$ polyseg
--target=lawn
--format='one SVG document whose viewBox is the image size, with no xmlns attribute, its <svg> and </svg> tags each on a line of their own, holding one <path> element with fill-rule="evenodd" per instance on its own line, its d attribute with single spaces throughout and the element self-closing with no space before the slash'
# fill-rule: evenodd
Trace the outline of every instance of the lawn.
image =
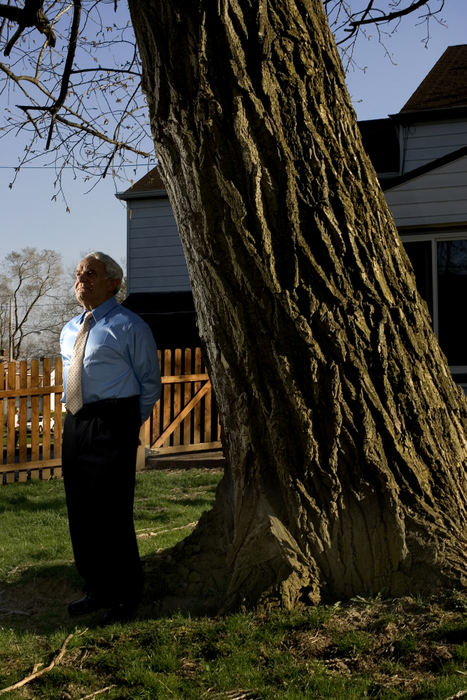
<svg viewBox="0 0 467 700">
<path fill-rule="evenodd" d="M 410 597 L 394 600 L 362 598 L 290 612 L 279 610 L 240 611 L 223 617 L 192 617 L 186 614 L 160 616 L 150 588 L 146 593 L 138 618 L 126 625 L 100 626 L 99 613 L 77 621 L 67 617 L 66 603 L 80 594 L 80 583 L 74 569 L 68 534 L 62 481 L 56 480 L 0 486 L 0 695 L 9 698 L 81 700 L 85 698 L 128 699 L 210 698 L 275 700 L 388 698 L 429 699 L 467 698 L 465 596 L 449 590 L 439 600 Z M 154 553 L 172 546 L 191 532 L 202 512 L 210 507 L 221 472 L 209 468 L 183 471 L 154 471 L 138 474 L 135 507 L 135 519 L 141 555 L 148 566 Z M 23 681 L 21 686 L 2 694 L 2 690 Z"/>
</svg>

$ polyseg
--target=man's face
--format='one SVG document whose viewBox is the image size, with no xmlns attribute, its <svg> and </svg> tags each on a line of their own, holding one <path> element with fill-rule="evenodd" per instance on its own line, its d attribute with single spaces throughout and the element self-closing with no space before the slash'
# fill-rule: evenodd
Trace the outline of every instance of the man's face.
<svg viewBox="0 0 467 700">
<path fill-rule="evenodd" d="M 94 258 L 84 258 L 77 267 L 76 272 L 75 292 L 77 300 L 82 306 L 88 310 L 94 309 L 102 303 L 112 297 L 120 281 L 116 279 L 109 279 L 105 277 L 105 267 L 102 262 Z"/>
</svg>

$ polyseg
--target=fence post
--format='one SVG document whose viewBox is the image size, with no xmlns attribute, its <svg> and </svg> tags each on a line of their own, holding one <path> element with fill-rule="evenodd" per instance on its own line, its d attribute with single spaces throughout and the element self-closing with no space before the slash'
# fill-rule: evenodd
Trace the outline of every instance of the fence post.
<svg viewBox="0 0 467 700">
<path fill-rule="evenodd" d="M 19 463 L 23 463 L 27 461 L 27 421 L 28 405 L 27 396 L 20 396 L 19 403 L 19 433 L 18 437 L 19 453 L 18 459 Z M 28 370 L 27 361 L 24 360 L 20 362 L 20 366 L 19 389 L 27 389 L 28 383 Z"/>
<path fill-rule="evenodd" d="M 7 434 L 6 453 L 7 461 L 14 464 L 15 458 L 15 426 L 16 398 L 14 397 L 7 397 Z M 16 389 L 16 362 L 15 361 L 8 362 L 7 388 L 10 392 Z M 14 473 L 12 474 L 7 474 L 6 479 L 7 482 L 14 481 Z"/>
<path fill-rule="evenodd" d="M 139 438 L 140 442 L 137 450 L 136 465 L 136 471 L 143 471 L 145 467 L 146 459 L 146 448 L 150 448 L 150 419 L 149 417 L 141 427 Z"/>
<path fill-rule="evenodd" d="M 30 365 L 30 377 L 31 399 L 31 415 L 30 419 L 31 429 L 31 461 L 35 461 L 39 460 L 39 450 L 40 446 L 39 431 L 39 425 L 40 403 L 39 395 L 32 392 L 40 386 L 39 363 L 38 359 L 32 359 Z"/>
<path fill-rule="evenodd" d="M 62 391 L 54 393 L 54 424 L 53 428 L 54 442 L 54 458 L 58 460 L 61 459 L 62 453 L 62 416 L 63 418 L 61 398 L 62 400 Z M 55 359 L 54 367 L 55 371 L 54 383 L 56 387 L 62 387 L 62 359 L 60 356 Z"/>
</svg>

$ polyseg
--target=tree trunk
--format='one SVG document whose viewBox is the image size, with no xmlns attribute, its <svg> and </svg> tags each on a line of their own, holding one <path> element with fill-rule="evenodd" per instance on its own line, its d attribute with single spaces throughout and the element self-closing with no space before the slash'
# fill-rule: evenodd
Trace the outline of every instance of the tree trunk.
<svg viewBox="0 0 467 700">
<path fill-rule="evenodd" d="M 230 609 L 268 597 L 287 605 L 383 592 L 394 595 L 460 585 L 463 581 L 467 400 L 453 381 L 432 331 L 428 310 L 416 291 L 415 280 L 371 164 L 364 152 L 334 42 L 321 3 L 308 0 L 200 0 L 196 2 L 131 0 L 129 4 L 144 67 L 144 82 L 157 154 L 186 253 L 200 329 L 221 418 L 226 468 L 213 511 L 203 517 L 195 533 L 174 550 L 165 565 L 170 588 L 181 605 L 197 601 L 212 609 Z"/>
</svg>

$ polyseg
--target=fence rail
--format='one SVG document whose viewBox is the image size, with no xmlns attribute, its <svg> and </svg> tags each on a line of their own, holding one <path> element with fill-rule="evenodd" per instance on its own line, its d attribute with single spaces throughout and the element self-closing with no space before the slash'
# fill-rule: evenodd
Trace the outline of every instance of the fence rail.
<svg viewBox="0 0 467 700">
<path fill-rule="evenodd" d="M 61 358 L 4 363 L 0 377 L 0 400 L 3 407 L 3 457 L 0 466 L 0 484 L 33 479 L 45 479 L 61 476 L 61 442 L 63 417 L 61 400 L 63 391 Z M 212 396 L 211 384 L 203 363 L 200 348 L 183 348 L 172 350 L 159 351 L 162 380 L 162 394 L 153 411 L 152 415 L 144 425 L 141 432 L 142 443 L 138 460 L 140 467 L 144 465 L 146 452 L 150 450 L 153 455 L 221 448 L 219 422 Z"/>
</svg>

